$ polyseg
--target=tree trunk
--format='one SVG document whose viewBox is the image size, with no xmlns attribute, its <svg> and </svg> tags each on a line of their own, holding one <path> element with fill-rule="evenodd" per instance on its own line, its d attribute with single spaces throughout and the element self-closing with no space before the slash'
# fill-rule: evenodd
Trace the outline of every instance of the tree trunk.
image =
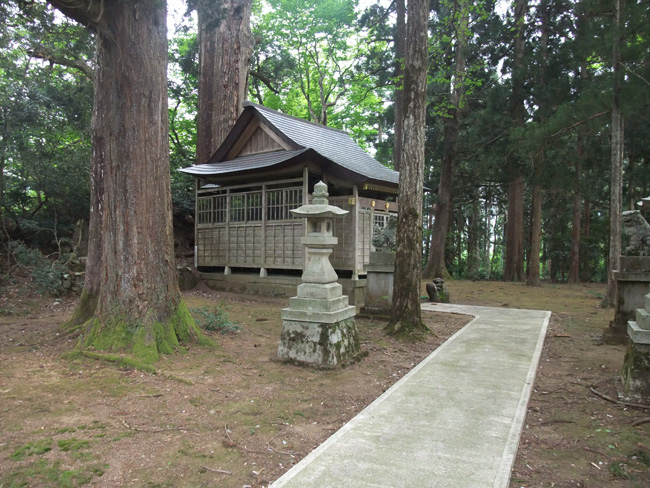
<svg viewBox="0 0 650 488">
<path fill-rule="evenodd" d="M 624 150 L 624 124 L 620 104 L 620 94 L 623 72 L 620 65 L 622 38 L 622 30 L 621 19 L 624 0 L 616 0 L 616 7 L 615 30 L 613 56 L 613 75 L 614 79 L 613 90 L 611 155 L 610 184 L 610 231 L 609 264 L 607 279 L 608 286 L 604 304 L 611 307 L 615 305 L 617 293 L 617 284 L 612 275 L 612 270 L 619 270 L 619 259 L 621 252 L 621 224 L 622 202 L 622 169 Z"/>
<path fill-rule="evenodd" d="M 219 2 L 208 0 L 200 0 L 197 7 L 199 24 L 199 77 L 197 131 L 197 163 L 205 163 L 219 147 L 240 115 L 247 93 L 247 84 L 253 45 L 253 39 L 250 29 L 250 19 L 252 0 L 223 0 Z"/>
<path fill-rule="evenodd" d="M 523 199 L 524 191 L 523 193 L 524 179 L 520 174 L 509 182 L 508 195 L 508 213 L 506 229 L 506 256 L 504 270 L 504 281 L 523 281 L 524 277 L 524 271 L 523 218 L 523 210 L 524 204 Z"/>
<path fill-rule="evenodd" d="M 545 148 L 542 146 L 533 162 L 534 166 L 533 171 L 532 208 L 530 224 L 530 247 L 527 266 L 526 285 L 531 286 L 540 286 L 540 255 L 541 247 L 543 194 L 541 184 L 545 162 Z M 549 29 L 548 25 L 549 15 L 547 1 L 543 0 L 539 4 L 541 69 L 539 81 L 541 95 L 537 102 L 539 106 L 538 115 L 540 123 L 544 123 L 550 110 L 548 97 L 546 93 L 547 78 Z"/>
<path fill-rule="evenodd" d="M 580 272 L 581 280 L 588 282 L 591 281 L 591 254 L 589 246 L 583 246 L 584 248 L 580 254 Z M 582 220 L 582 232 L 583 242 L 588 243 L 590 238 L 591 218 L 591 203 L 589 199 L 585 197 L 584 204 L 584 216 Z"/>
<path fill-rule="evenodd" d="M 102 350 L 125 350 L 134 354 L 138 360 L 147 363 L 155 361 L 160 353 L 170 353 L 181 342 L 201 336 L 184 304 L 178 286 L 174 257 L 171 211 L 167 94 L 167 69 L 166 4 L 157 0 L 140 0 L 136 2 L 117 2 L 93 16 L 97 47 L 95 78 L 95 95 L 92 126 L 92 154 L 91 207 L 87 277 L 82 296 L 72 324 L 88 319 L 81 345 Z M 64 1 L 61 10 L 67 13 L 68 4 Z"/>
<path fill-rule="evenodd" d="M 453 217 L 453 197 L 452 193 L 454 173 L 454 168 L 458 159 L 457 148 L 462 115 L 464 110 L 466 62 L 469 33 L 468 29 L 470 4 L 469 0 L 460 0 L 459 5 L 459 13 L 455 59 L 455 64 L 449 117 L 444 118 L 444 144 L 441 173 L 438 190 L 438 204 L 436 208 L 430 253 L 424 273 L 425 277 L 430 278 L 437 277 L 446 278 L 450 276 L 445 263 L 445 247 L 450 222 Z"/>
<path fill-rule="evenodd" d="M 416 330 L 427 330 L 421 319 L 420 299 L 422 266 L 422 219 L 424 173 L 426 97 L 427 77 L 428 0 L 408 0 L 407 52 L 404 85 L 404 133 L 399 182 L 399 204 L 392 316 L 386 330 L 391 334 L 406 333 Z"/>
<path fill-rule="evenodd" d="M 395 120 L 394 131 L 394 140 L 393 161 L 395 170 L 399 172 L 400 166 L 400 160 L 402 149 L 403 127 L 403 87 L 404 65 L 406 54 L 406 23 L 405 0 L 396 0 L 396 26 L 394 42 L 396 52 L 395 81 L 396 85 L 395 89 L 394 116 Z"/>
<path fill-rule="evenodd" d="M 582 204 L 581 180 L 582 176 L 582 166 L 581 162 L 582 154 L 582 150 L 579 146 L 575 166 L 575 188 L 573 198 L 572 220 L 571 241 L 569 272 L 567 282 L 570 284 L 575 284 L 579 282 L 580 245 L 581 218 Z"/>
<path fill-rule="evenodd" d="M 517 163 L 511 163 L 511 175 L 508 190 L 508 207 L 506 249 L 506 260 L 504 270 L 504 281 L 524 281 L 524 265 L 523 238 L 524 226 L 523 215 L 524 193 L 524 180 Z M 515 7 L 515 18 L 516 32 L 514 42 L 512 77 L 512 118 L 514 127 L 523 127 L 525 122 L 524 91 L 525 78 L 524 74 L 525 24 L 525 17 L 527 6 L 527 0 L 516 0 Z"/>
<path fill-rule="evenodd" d="M 541 178 L 541 170 L 544 160 L 544 151 L 542 150 L 536 165 L 536 181 L 533 186 L 531 225 L 530 252 L 528 260 L 527 278 L 526 284 L 530 286 L 540 286 L 540 263 L 541 241 L 543 194 L 538 178 Z"/>
<path fill-rule="evenodd" d="M 480 258 L 480 206 L 479 201 L 476 195 L 474 195 L 472 202 L 471 212 L 468 224 L 467 264 L 467 277 L 473 280 L 479 278 Z"/>
</svg>

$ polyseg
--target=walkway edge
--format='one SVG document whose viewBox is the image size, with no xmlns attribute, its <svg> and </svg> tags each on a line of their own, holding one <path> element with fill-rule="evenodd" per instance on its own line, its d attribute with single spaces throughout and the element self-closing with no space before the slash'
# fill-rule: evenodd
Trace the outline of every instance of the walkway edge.
<svg viewBox="0 0 650 488">
<path fill-rule="evenodd" d="M 509 486 L 512 469 L 518 448 L 519 442 L 526 416 L 528 404 L 531 395 L 545 340 L 546 335 L 551 316 L 551 312 L 547 310 L 544 322 L 539 334 L 536 347 L 533 356 L 524 387 L 523 387 L 519 403 L 513 421 L 511 428 L 498 469 L 497 475 L 494 484 L 494 488 L 506 488 Z"/>
</svg>

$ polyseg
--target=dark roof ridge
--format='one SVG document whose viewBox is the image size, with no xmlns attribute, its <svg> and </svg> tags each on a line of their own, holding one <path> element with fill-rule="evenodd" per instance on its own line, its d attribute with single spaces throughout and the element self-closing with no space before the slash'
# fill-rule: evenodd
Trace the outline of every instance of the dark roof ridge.
<svg viewBox="0 0 650 488">
<path fill-rule="evenodd" d="M 279 115 L 288 118 L 305 124 L 309 124 L 322 129 L 325 129 L 347 135 L 349 135 L 345 130 L 339 129 L 325 125 L 303 119 L 302 118 L 290 115 L 250 101 L 243 101 L 242 107 L 250 106 L 255 108 L 259 110 L 266 110 L 274 112 Z"/>
</svg>

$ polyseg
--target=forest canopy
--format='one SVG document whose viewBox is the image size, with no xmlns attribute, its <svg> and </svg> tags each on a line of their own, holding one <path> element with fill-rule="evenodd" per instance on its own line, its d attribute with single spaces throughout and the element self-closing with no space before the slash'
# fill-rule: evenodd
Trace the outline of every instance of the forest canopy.
<svg viewBox="0 0 650 488">
<path fill-rule="evenodd" d="M 435 251 L 441 253 L 445 271 L 455 278 L 503 279 L 510 259 L 520 259 L 530 279 L 531 265 L 542 280 L 606 281 L 608 263 L 612 153 L 612 112 L 615 102 L 623 119 L 622 210 L 634 208 L 637 201 L 650 195 L 650 3 L 643 0 L 627 0 L 617 16 L 613 3 L 599 0 L 518 0 L 509 5 L 495 1 L 435 0 L 430 1 L 425 171 L 424 234 L 422 238 L 424 267 Z M 62 238 L 71 238 L 77 222 L 88 219 L 94 58 L 94 34 L 59 14 L 44 1 L 9 0 L 0 4 L 0 219 L 2 227 L 2 275 L 16 266 L 15 244 L 60 258 Z M 358 2 L 353 0 L 260 0 L 253 3 L 250 26 L 255 40 L 248 82 L 248 99 L 284 112 L 350 132 L 358 143 L 386 165 L 393 166 L 396 96 L 400 93 L 402 61 L 396 52 L 396 8 L 401 1 Z M 169 128 L 173 205 L 177 219 L 193 214 L 193 183 L 175 170 L 195 162 L 199 59 L 196 21 L 189 4 L 186 14 L 169 20 Z M 432 246 L 432 234 L 442 211 L 447 220 L 440 245 Z M 507 255 L 515 246 L 522 247 L 521 257 Z M 518 226 L 512 206 L 521 209 Z"/>
</svg>

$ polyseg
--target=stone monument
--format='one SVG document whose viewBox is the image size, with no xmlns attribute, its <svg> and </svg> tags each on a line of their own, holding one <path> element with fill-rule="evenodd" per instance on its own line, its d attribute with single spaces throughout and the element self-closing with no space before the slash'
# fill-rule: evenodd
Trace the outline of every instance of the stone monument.
<svg viewBox="0 0 650 488">
<path fill-rule="evenodd" d="M 617 292 L 614 319 L 604 337 L 607 342 L 624 343 L 627 339 L 627 323 L 635 318 L 637 309 L 644 308 L 644 298 L 650 284 L 650 226 L 641 215 L 639 209 L 623 212 L 622 217 L 623 227 L 628 243 L 620 260 L 620 269 L 612 272 L 613 277 L 617 282 Z"/>
<path fill-rule="evenodd" d="M 374 314 L 390 314 L 392 306 L 394 275 L 396 236 L 397 218 L 391 215 L 388 219 L 386 225 L 372 240 L 375 251 L 370 252 L 369 263 L 366 269 L 367 273 L 365 297 L 364 312 Z"/>
<path fill-rule="evenodd" d="M 450 303 L 450 294 L 447 287 L 444 283 L 444 279 L 437 277 L 430 282 L 426 284 L 427 293 L 431 302 L 440 303 Z"/>
<path fill-rule="evenodd" d="M 303 283 L 298 286 L 297 296 L 290 298 L 289 307 L 282 310 L 283 327 L 277 355 L 281 359 L 323 368 L 332 368 L 350 361 L 361 350 L 354 318 L 357 308 L 348 304 L 348 297 L 342 294 L 342 286 L 337 281 L 338 277 L 329 260 L 333 248 L 338 242 L 338 238 L 332 235 L 333 219 L 345 216 L 348 212 L 329 204 L 326 184 L 320 182 L 315 185 L 312 204 L 304 205 L 290 212 L 296 216 L 307 219 L 307 235 L 300 240 L 306 248 L 307 262 L 302 278 Z"/>
</svg>

